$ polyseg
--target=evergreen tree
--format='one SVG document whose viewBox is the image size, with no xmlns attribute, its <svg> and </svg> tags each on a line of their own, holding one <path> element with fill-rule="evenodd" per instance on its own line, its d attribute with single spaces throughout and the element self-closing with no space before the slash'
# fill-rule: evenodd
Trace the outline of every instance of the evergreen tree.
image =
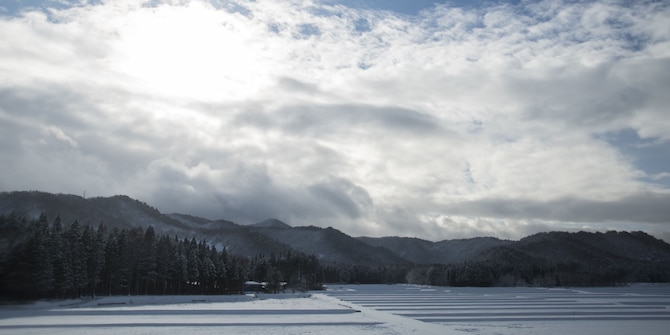
<svg viewBox="0 0 670 335">
<path fill-rule="evenodd" d="M 72 290 L 72 286 L 69 281 L 70 277 L 70 267 L 63 229 L 61 222 L 60 216 L 58 216 L 51 227 L 51 241 L 49 249 L 49 252 L 51 256 L 54 280 L 54 287 L 53 296 L 59 298 L 63 298 L 69 295 Z"/>
<path fill-rule="evenodd" d="M 138 271 L 140 286 L 138 288 L 142 294 L 146 294 L 155 293 L 157 278 L 157 244 L 155 232 L 153 227 L 149 226 L 146 230 L 142 241 L 140 245 L 138 259 Z"/>
<path fill-rule="evenodd" d="M 200 279 L 200 274 L 199 272 L 200 268 L 198 254 L 198 246 L 194 237 L 191 241 L 187 246 L 186 250 L 187 254 L 186 262 L 187 268 L 187 280 L 191 293 L 197 293 L 200 285 L 199 281 Z"/>
<path fill-rule="evenodd" d="M 86 263 L 85 256 L 86 256 L 82 238 L 82 227 L 76 219 L 70 226 L 66 233 L 66 256 L 70 266 L 67 278 L 68 285 L 71 289 L 68 295 L 73 298 L 79 298 L 88 281 L 86 269 Z"/>
<path fill-rule="evenodd" d="M 288 253 L 277 256 L 259 255 L 252 259 L 228 255 L 225 248 L 220 252 L 204 240 L 171 238 L 157 235 L 152 226 L 145 229 L 121 229 L 115 228 L 108 232 L 101 223 L 96 230 L 89 225 L 81 225 L 77 219 L 65 228 L 58 216 L 50 226 L 45 215 L 41 215 L 38 219 L 31 221 L 0 217 L 0 224 L 15 228 L 19 235 L 10 251 L 0 259 L 0 292 L 3 296 L 25 299 L 54 298 L 72 298 L 97 295 L 160 294 L 225 294 L 242 292 L 245 280 L 254 279 L 268 283 L 268 291 L 275 292 L 281 289 L 284 281 L 294 288 L 303 289 L 319 287 L 323 273 L 316 257 L 297 253 Z"/>
<path fill-rule="evenodd" d="M 176 259 L 177 255 L 174 250 L 174 246 L 172 245 L 172 241 L 168 236 L 164 235 L 158 239 L 156 250 L 156 269 L 157 293 L 162 294 L 167 294 L 168 290 L 171 289 L 171 281 L 175 265 L 176 267 Z"/>
</svg>

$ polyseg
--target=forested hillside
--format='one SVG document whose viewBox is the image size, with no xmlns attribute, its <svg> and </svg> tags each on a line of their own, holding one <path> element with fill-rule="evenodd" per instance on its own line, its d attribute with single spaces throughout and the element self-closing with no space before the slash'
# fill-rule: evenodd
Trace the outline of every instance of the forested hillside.
<svg viewBox="0 0 670 335">
<path fill-rule="evenodd" d="M 229 294 L 242 292 L 245 280 L 267 282 L 267 290 L 319 288 L 322 283 L 403 283 L 456 286 L 590 286 L 621 285 L 634 282 L 670 282 L 670 245 L 643 232 L 553 232 L 536 234 L 517 241 L 479 238 L 432 242 L 413 238 L 387 237 L 382 238 L 352 237 L 332 227 L 293 227 L 274 218 L 247 226 L 224 220 L 211 220 L 183 214 L 163 214 L 144 203 L 124 196 L 86 199 L 77 196 L 32 192 L 0 193 L 0 298 L 22 299 L 75 297 L 97 295 L 176 294 Z"/>
<path fill-rule="evenodd" d="M 576 233 L 554 232 L 536 234 L 506 245 L 489 249 L 467 262 L 416 267 L 408 274 L 409 282 L 434 285 L 463 286 L 614 286 L 637 282 L 654 283 L 670 283 L 670 245 L 643 232 L 613 232 L 595 233 L 580 232 Z"/>
<path fill-rule="evenodd" d="M 247 280 L 267 282 L 267 290 L 275 292 L 281 289 L 315 289 L 321 287 L 322 271 L 318 260 L 313 256 L 292 252 L 251 257 L 232 256 L 209 245 L 206 241 L 157 234 L 151 226 L 144 230 L 138 228 L 124 229 L 114 228 L 109 230 L 102 224 L 96 228 L 74 221 L 65 228 L 58 216 L 52 223 L 43 215 L 32 221 L 13 216 L 0 216 L 0 226 L 5 234 L 14 238 L 5 245 L 0 263 L 0 297 L 15 299 L 65 298 L 100 295 L 193 294 L 222 294 L 241 293 Z"/>
</svg>

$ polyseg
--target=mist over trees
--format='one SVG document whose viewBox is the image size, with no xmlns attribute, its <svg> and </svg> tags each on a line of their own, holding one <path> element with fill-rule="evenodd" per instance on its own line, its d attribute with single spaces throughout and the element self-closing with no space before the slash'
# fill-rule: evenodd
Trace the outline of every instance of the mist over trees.
<svg viewBox="0 0 670 335">
<path fill-rule="evenodd" d="M 0 297 L 16 299 L 67 298 L 107 295 L 130 295 L 235 294 L 243 292 L 245 281 L 252 280 L 267 283 L 267 291 L 274 292 L 284 289 L 306 290 L 320 288 L 322 280 L 322 268 L 314 256 L 293 252 L 268 255 L 258 255 L 252 258 L 228 255 L 225 249 L 220 251 L 201 240 L 158 235 L 150 225 L 146 230 L 113 228 L 109 232 L 102 223 L 96 228 L 75 221 L 65 228 L 58 216 L 52 223 L 44 214 L 37 219 L 31 221 L 13 216 L 0 216 L 0 226 L 5 231 L 13 231 L 19 238 L 14 241 L 10 251 L 0 259 Z"/>
<path fill-rule="evenodd" d="M 362 248 L 354 238 L 330 228 L 255 227 L 248 232 L 266 242 L 280 234 L 288 240 L 315 238 L 321 249 L 305 252 L 297 251 L 287 244 L 276 252 L 231 254 L 225 249 L 219 250 L 204 239 L 157 233 L 152 225 L 145 228 L 82 224 L 77 220 L 62 223 L 59 215 L 51 221 L 44 213 L 31 221 L 20 215 L 0 215 L 0 299 L 32 300 L 45 298 L 58 299 L 113 295 L 185 295 L 238 294 L 245 290 L 245 281 L 265 282 L 265 292 L 320 289 L 323 283 L 402 283 L 443 286 L 610 286 L 639 282 L 670 282 L 670 245 L 643 232 L 571 233 L 556 232 L 536 234 L 515 242 L 496 243 L 483 239 L 457 244 L 476 251 L 483 244 L 489 246 L 454 263 L 419 263 L 399 256 L 415 244 L 430 248 L 439 244 L 410 238 L 402 250 L 395 238 L 364 239 L 375 248 Z M 323 260 L 332 249 L 338 252 L 337 261 L 323 261 L 311 253 L 319 252 Z M 381 259 L 388 263 L 371 263 L 369 259 Z M 223 230 L 217 234 L 230 234 Z"/>
</svg>

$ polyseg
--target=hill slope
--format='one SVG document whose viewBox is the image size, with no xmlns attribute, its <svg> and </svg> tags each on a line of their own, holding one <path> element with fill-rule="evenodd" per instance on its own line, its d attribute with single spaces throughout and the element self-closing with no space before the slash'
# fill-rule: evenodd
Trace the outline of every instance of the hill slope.
<svg viewBox="0 0 670 335">
<path fill-rule="evenodd" d="M 87 224 L 96 226 L 101 223 L 109 227 L 130 228 L 145 228 L 150 225 L 158 231 L 164 231 L 172 229 L 188 230 L 189 228 L 178 221 L 162 214 L 157 210 L 144 203 L 126 196 L 120 195 L 108 197 L 84 198 L 76 195 L 58 194 L 33 191 L 31 192 L 6 192 L 0 193 L 0 215 L 8 215 L 13 213 L 18 216 L 34 219 L 43 214 L 52 220 L 59 216 L 64 224 L 68 224 L 76 220 L 83 224 Z"/>
<path fill-rule="evenodd" d="M 375 247 L 382 247 L 391 251 L 413 263 L 418 264 L 447 264 L 464 262 L 472 259 L 484 252 L 496 247 L 510 244 L 514 242 L 489 237 L 485 238 L 479 238 L 448 240 L 433 242 L 416 238 L 396 237 L 384 237 L 380 238 L 364 237 L 359 237 L 358 240 Z"/>
<path fill-rule="evenodd" d="M 410 262 L 382 248 L 372 247 L 332 228 L 306 227 L 294 227 L 275 219 L 270 219 L 247 226 L 224 220 L 213 220 L 185 214 L 163 214 L 144 203 L 125 196 L 116 196 L 105 198 L 93 198 L 85 199 L 76 195 L 55 194 L 40 192 L 12 192 L 0 194 L 0 215 L 15 215 L 33 219 L 45 214 L 50 221 L 59 216 L 66 227 L 77 219 L 80 223 L 96 226 L 101 223 L 111 228 L 134 228 L 145 229 L 150 226 L 158 233 L 190 238 L 194 237 L 204 240 L 221 250 L 225 247 L 227 252 L 234 255 L 252 257 L 259 254 L 276 254 L 291 250 L 316 255 L 323 262 L 369 265 L 405 264 Z M 5 249 L 9 247 L 9 242 L 0 240 L 0 246 L 5 245 Z"/>
<path fill-rule="evenodd" d="M 338 230 L 331 227 L 325 228 L 311 227 L 280 228 L 256 227 L 254 230 L 258 232 L 290 246 L 296 250 L 308 254 L 315 255 L 321 261 L 341 263 L 353 263 L 363 265 L 378 265 L 407 264 L 411 262 L 385 248 L 373 247 L 347 235 Z"/>
<path fill-rule="evenodd" d="M 103 224 L 109 228 L 146 229 L 150 226 L 158 233 L 203 240 L 221 250 L 225 247 L 229 254 L 251 257 L 261 254 L 269 255 L 293 251 L 316 256 L 323 263 L 351 264 L 372 267 L 395 265 L 408 266 L 417 265 L 420 269 L 439 264 L 450 267 L 444 276 L 470 272 L 486 273 L 486 279 L 477 283 L 516 285 L 554 285 L 563 284 L 576 285 L 595 281 L 599 283 L 635 281 L 670 281 L 670 245 L 643 232 L 572 233 L 556 232 L 535 234 L 518 241 L 509 241 L 492 238 L 475 238 L 434 242 L 413 238 L 388 237 L 378 238 L 364 237 L 354 238 L 334 228 L 294 227 L 273 218 L 250 225 L 241 225 L 225 220 L 213 220 L 185 214 L 163 214 L 143 202 L 124 196 L 85 199 L 79 196 L 38 192 L 0 192 L 0 216 L 13 215 L 33 220 L 44 213 L 51 222 L 58 216 L 66 227 L 77 219 L 82 224 L 96 225 Z M 20 229 L 1 223 L 0 229 L 0 260 L 12 246 Z M 396 272 L 393 278 L 405 278 L 405 274 Z"/>
</svg>

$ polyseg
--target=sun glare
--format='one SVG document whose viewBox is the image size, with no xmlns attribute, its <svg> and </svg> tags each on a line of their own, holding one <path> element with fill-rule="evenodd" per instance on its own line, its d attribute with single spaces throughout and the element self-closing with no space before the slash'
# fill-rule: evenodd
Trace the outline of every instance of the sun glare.
<svg viewBox="0 0 670 335">
<path fill-rule="evenodd" d="M 118 58 L 116 62 L 119 71 L 130 78 L 139 89 L 153 95 L 163 95 L 173 97 L 185 97 L 202 100 L 240 99 L 257 90 L 260 83 L 258 79 L 263 67 L 258 58 L 253 45 L 249 40 L 248 23 L 238 16 L 220 12 L 196 2 L 187 7 L 162 6 L 157 8 L 143 8 L 129 16 L 120 31 L 120 39 L 117 46 Z"/>
</svg>

